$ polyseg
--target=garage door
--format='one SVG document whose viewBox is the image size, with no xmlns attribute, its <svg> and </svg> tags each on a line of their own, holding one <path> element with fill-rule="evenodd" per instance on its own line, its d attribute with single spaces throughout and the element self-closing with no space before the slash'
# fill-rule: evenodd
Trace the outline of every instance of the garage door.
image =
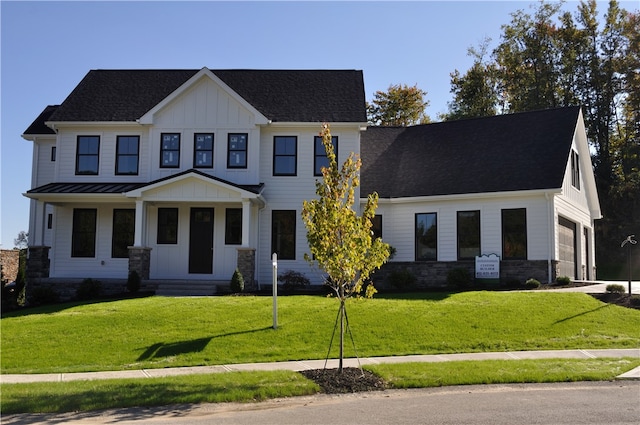
<svg viewBox="0 0 640 425">
<path fill-rule="evenodd" d="M 558 236 L 559 258 L 559 276 L 567 276 L 573 279 L 576 277 L 576 223 L 570 221 L 562 217 L 559 217 Z"/>
</svg>

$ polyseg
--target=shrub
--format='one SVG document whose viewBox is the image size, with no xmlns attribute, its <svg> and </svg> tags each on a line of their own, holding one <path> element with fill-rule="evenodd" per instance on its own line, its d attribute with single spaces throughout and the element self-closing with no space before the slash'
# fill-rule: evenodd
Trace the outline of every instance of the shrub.
<svg viewBox="0 0 640 425">
<path fill-rule="evenodd" d="M 524 285 L 526 289 L 535 289 L 539 288 L 541 284 L 537 279 L 531 278 L 527 280 Z"/>
<path fill-rule="evenodd" d="M 464 288 L 470 286 L 472 281 L 472 276 L 468 269 L 464 268 L 454 268 L 449 271 L 447 275 L 447 285 L 459 288 Z"/>
<path fill-rule="evenodd" d="M 561 276 L 556 278 L 556 282 L 558 285 L 565 286 L 570 284 L 571 280 L 571 278 L 567 276 Z"/>
<path fill-rule="evenodd" d="M 292 270 L 287 270 L 286 272 L 278 276 L 278 281 L 282 282 L 284 291 L 291 291 L 298 288 L 303 288 L 310 285 L 310 281 L 303 273 Z"/>
<path fill-rule="evenodd" d="M 405 289 L 412 288 L 416 286 L 417 278 L 412 272 L 407 269 L 401 270 L 395 270 L 389 274 L 389 281 L 391 285 L 395 288 L 401 289 Z"/>
<path fill-rule="evenodd" d="M 101 297 L 102 287 L 100 282 L 91 278 L 86 278 L 80 284 L 76 291 L 76 298 L 79 300 L 89 300 Z"/>
<path fill-rule="evenodd" d="M 624 294 L 626 291 L 624 286 L 620 284 L 608 284 L 606 287 L 606 292 L 609 293 Z"/>
<path fill-rule="evenodd" d="M 38 286 L 30 290 L 28 295 L 29 305 L 34 306 L 44 305 L 49 304 L 53 304 L 59 302 L 59 295 L 55 289 L 49 286 Z"/>
<path fill-rule="evenodd" d="M 133 270 L 129 272 L 127 282 L 127 290 L 132 293 L 136 293 L 140 290 L 141 280 L 139 274 L 134 270 Z"/>
<path fill-rule="evenodd" d="M 230 290 L 234 293 L 239 293 L 243 291 L 244 289 L 244 280 L 243 276 L 240 271 L 236 268 L 231 279 L 230 284 Z"/>
</svg>

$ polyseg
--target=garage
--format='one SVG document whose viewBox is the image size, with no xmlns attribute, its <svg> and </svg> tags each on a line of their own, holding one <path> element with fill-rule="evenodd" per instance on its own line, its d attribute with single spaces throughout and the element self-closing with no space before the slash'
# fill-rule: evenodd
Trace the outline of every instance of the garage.
<svg viewBox="0 0 640 425">
<path fill-rule="evenodd" d="M 563 217 L 559 217 L 558 222 L 558 239 L 559 261 L 559 276 L 567 276 L 573 279 L 577 278 L 576 277 L 576 223 L 573 222 Z"/>
</svg>

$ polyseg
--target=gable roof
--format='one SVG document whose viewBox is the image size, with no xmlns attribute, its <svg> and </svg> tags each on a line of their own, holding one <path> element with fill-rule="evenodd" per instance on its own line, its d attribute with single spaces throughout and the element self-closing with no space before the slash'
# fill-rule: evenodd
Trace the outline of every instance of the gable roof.
<svg viewBox="0 0 640 425">
<path fill-rule="evenodd" d="M 272 122 L 366 122 L 365 96 L 362 71 L 356 70 L 210 70 L 233 90 Z M 47 120 L 54 122 L 88 122 L 92 121 L 107 122 L 133 122 L 141 117 L 201 70 L 91 70 Z"/>
<path fill-rule="evenodd" d="M 55 131 L 46 125 L 45 124 L 50 118 L 53 113 L 58 109 L 59 105 L 48 105 L 39 115 L 25 131 L 24 134 L 33 135 L 52 135 L 56 134 Z"/>
<path fill-rule="evenodd" d="M 361 194 L 377 192 L 381 198 L 394 198 L 533 190 L 556 189 L 561 188 L 580 111 L 580 106 L 554 109 L 407 127 L 369 127 L 361 136 Z"/>
</svg>

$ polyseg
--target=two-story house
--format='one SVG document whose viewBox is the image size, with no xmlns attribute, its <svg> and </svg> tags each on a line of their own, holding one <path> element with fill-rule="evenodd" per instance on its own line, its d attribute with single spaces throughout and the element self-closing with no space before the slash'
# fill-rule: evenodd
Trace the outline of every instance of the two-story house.
<svg viewBox="0 0 640 425">
<path fill-rule="evenodd" d="M 55 285 L 86 278 L 122 283 L 134 269 L 149 286 L 201 284 L 201 293 L 214 293 L 216 284 L 227 284 L 237 267 L 249 283 L 271 284 L 271 253 L 278 253 L 279 269 L 305 272 L 314 284 L 322 284 L 322 277 L 305 262 L 306 231 L 300 217 L 302 201 L 315 197 L 315 183 L 327 158 L 318 135 L 322 122 L 329 122 L 340 162 L 351 152 L 361 153 L 363 164 L 361 175 L 363 196 L 375 190 L 381 195 L 375 230 L 398 251 L 391 263 L 405 267 L 408 262 L 426 268 L 463 263 L 477 254 L 496 253 L 529 267 L 539 280 L 554 279 L 559 273 L 576 278 L 594 278 L 593 222 L 600 214 L 580 108 L 571 108 L 405 128 L 367 128 L 363 74 L 352 70 L 91 70 L 61 104 L 47 107 L 22 136 L 34 142 L 32 188 L 24 194 L 31 199 L 28 275 L 32 282 Z M 425 280 L 442 278 L 420 271 Z"/>
</svg>

